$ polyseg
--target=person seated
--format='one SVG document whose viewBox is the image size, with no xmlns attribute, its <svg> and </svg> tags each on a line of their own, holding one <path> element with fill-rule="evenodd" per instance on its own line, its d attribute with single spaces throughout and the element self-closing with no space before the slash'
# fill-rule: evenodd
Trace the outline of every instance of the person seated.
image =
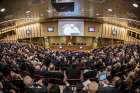
<svg viewBox="0 0 140 93">
<path fill-rule="evenodd" d="M 71 67 L 69 67 L 66 69 L 66 73 L 67 79 L 80 79 L 81 77 L 81 71 L 75 66 L 77 65 L 71 65 Z"/>
<path fill-rule="evenodd" d="M 4 93 L 3 90 L 3 85 L 1 81 L 0 83 L 0 93 Z"/>
<path fill-rule="evenodd" d="M 97 93 L 99 86 L 97 82 L 94 81 L 92 82 L 88 85 L 88 92 L 91 93 Z"/>
<path fill-rule="evenodd" d="M 85 70 L 83 74 L 83 76 L 85 80 L 90 79 L 96 79 L 97 73 L 97 71 L 95 70 Z"/>
<path fill-rule="evenodd" d="M 25 89 L 27 93 L 47 93 L 47 88 L 48 87 L 44 86 L 43 81 L 42 79 L 37 80 L 39 81 L 33 82 L 34 81 L 31 77 L 27 75 L 28 76 L 25 76 L 23 80 L 25 85 Z"/>
<path fill-rule="evenodd" d="M 49 88 L 48 93 L 60 93 L 60 89 L 58 85 L 53 85 Z"/>
<path fill-rule="evenodd" d="M 115 88 L 117 89 L 118 93 L 132 93 L 129 88 L 127 82 L 124 81 L 120 79 L 118 79 L 117 81 L 116 79 Z"/>
<path fill-rule="evenodd" d="M 48 71 L 53 72 L 55 72 L 55 65 L 54 64 L 50 64 L 48 68 Z"/>
<path fill-rule="evenodd" d="M 10 90 L 12 90 L 16 92 L 22 92 L 20 91 L 24 92 L 24 86 L 22 82 L 22 78 L 21 75 L 16 73 L 15 71 L 11 70 L 11 72 L 10 70 L 6 76 L 4 73 L 3 79 L 1 81 L 3 85 L 4 90 L 3 88 L 4 92 L 10 92 Z"/>
</svg>

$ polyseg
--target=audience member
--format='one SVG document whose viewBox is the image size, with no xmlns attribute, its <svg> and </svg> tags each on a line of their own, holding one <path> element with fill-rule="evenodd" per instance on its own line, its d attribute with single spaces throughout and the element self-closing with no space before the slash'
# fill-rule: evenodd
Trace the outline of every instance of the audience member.
<svg viewBox="0 0 140 93">
<path fill-rule="evenodd" d="M 41 47 L 32 44 L 20 43 L 7 43 L 1 42 L 0 45 L 0 93 L 37 93 L 60 93 L 60 87 L 59 89 L 60 82 L 57 82 L 58 85 L 53 85 L 49 90 L 47 85 L 52 82 L 48 81 L 51 78 L 58 80 L 64 81 L 69 83 L 67 87 L 65 88 L 64 92 L 73 92 L 72 88 L 71 83 L 68 79 L 79 79 L 79 84 L 75 83 L 75 87 L 77 87 L 77 93 L 86 92 L 93 93 L 139 93 L 140 91 L 140 45 L 120 45 L 108 46 L 101 48 L 96 49 L 89 51 L 70 51 L 66 50 L 60 51 L 54 51 L 49 49 L 45 49 Z M 82 83 L 89 79 L 92 83 L 87 84 L 87 88 L 85 92 L 83 87 Z"/>
</svg>

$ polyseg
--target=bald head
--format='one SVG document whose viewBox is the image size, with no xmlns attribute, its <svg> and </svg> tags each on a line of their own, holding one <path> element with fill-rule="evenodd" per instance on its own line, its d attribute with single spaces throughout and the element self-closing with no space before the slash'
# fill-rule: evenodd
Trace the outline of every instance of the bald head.
<svg viewBox="0 0 140 93">
<path fill-rule="evenodd" d="M 98 83 L 94 81 L 92 82 L 88 85 L 88 87 L 89 93 L 96 93 L 96 92 L 98 89 Z"/>
</svg>

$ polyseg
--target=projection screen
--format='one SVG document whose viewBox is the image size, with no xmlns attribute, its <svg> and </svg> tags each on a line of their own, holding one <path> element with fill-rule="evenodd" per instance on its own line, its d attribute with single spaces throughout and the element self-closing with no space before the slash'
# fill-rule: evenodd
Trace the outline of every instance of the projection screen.
<svg viewBox="0 0 140 93">
<path fill-rule="evenodd" d="M 66 20 L 62 20 L 58 22 L 58 30 L 59 36 L 83 36 L 84 34 L 84 22 L 82 21 L 76 21 Z"/>
</svg>

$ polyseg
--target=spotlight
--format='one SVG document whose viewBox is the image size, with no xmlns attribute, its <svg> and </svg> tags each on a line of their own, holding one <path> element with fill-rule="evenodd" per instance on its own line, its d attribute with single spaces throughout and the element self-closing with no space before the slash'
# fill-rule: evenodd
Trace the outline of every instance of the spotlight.
<svg viewBox="0 0 140 93">
<path fill-rule="evenodd" d="M 132 7 L 138 8 L 140 6 L 136 3 L 131 4 L 134 6 Z"/>
<path fill-rule="evenodd" d="M 110 12 L 114 11 L 112 9 L 108 9 L 109 13 Z"/>
<path fill-rule="evenodd" d="M 58 47 L 61 49 L 64 47 L 60 46 Z"/>
<path fill-rule="evenodd" d="M 80 46 L 80 50 L 81 49 L 84 47 Z"/>
<path fill-rule="evenodd" d="M 7 9 L 4 8 L 0 9 L 0 12 L 5 12 L 6 10 Z"/>
<path fill-rule="evenodd" d="M 96 16 L 99 16 L 101 14 L 97 13 L 96 12 Z"/>
<path fill-rule="evenodd" d="M 32 11 L 26 11 L 26 14 L 30 13 Z"/>
<path fill-rule="evenodd" d="M 52 10 L 47 10 L 48 13 L 52 12 L 50 11 Z"/>
</svg>

